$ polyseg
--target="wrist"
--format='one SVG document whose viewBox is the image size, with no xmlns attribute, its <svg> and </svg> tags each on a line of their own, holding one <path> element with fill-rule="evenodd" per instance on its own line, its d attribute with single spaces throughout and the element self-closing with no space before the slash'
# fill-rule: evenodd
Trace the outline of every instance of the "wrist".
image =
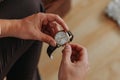
<svg viewBox="0 0 120 80">
<path fill-rule="evenodd" d="M 0 38 L 2 36 L 1 31 L 1 25 L 0 28 Z"/>
<path fill-rule="evenodd" d="M 14 33 L 17 32 L 16 30 L 19 24 L 19 20 L 0 20 L 0 31 L 1 29 L 0 33 L 0 37 L 14 37 Z"/>
<path fill-rule="evenodd" d="M 9 25 L 8 27 L 9 23 L 9 21 L 7 20 L 1 20 L 0 23 L 1 33 L 1 37 L 7 37 L 8 29 Z"/>
</svg>

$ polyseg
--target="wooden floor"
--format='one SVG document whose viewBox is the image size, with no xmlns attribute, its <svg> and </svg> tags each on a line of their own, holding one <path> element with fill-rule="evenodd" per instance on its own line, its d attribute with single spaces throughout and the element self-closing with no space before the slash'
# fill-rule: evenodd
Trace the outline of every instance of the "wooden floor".
<svg viewBox="0 0 120 80">
<path fill-rule="evenodd" d="M 71 6 L 72 6 L 70 11 L 64 18 L 65 22 L 66 22 L 73 33 L 75 37 L 73 43 L 78 43 L 85 46 L 88 50 L 89 56 L 90 70 L 86 78 L 86 80 L 120 80 L 120 29 L 114 21 L 113 21 L 104 14 L 104 11 L 107 5 L 110 1 L 111 0 L 70 0 L 72 1 Z M 43 80 L 58 80 L 58 75 L 57 77 L 60 62 L 61 58 L 61 52 L 62 48 L 54 52 L 54 59 L 52 60 L 47 56 L 46 52 L 47 44 L 44 44 L 40 61 L 38 67 L 39 65 L 39 70 L 41 74 Z"/>
</svg>

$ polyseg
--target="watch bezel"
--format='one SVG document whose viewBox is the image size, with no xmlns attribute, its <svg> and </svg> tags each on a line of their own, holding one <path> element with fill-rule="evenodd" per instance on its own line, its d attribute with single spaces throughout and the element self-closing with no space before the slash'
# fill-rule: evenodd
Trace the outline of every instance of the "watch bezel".
<svg viewBox="0 0 120 80">
<path fill-rule="evenodd" d="M 70 42 L 70 38 L 71 38 L 68 33 L 62 30 L 60 31 L 58 31 L 54 37 L 54 38 L 56 41 L 57 43 L 56 36 L 59 34 L 57 33 L 64 32 L 66 36 L 68 39 L 66 43 L 62 44 L 56 43 L 58 47 L 62 46 L 69 42 Z"/>
<path fill-rule="evenodd" d="M 68 41 L 62 45 L 61 45 L 57 43 L 56 46 L 53 46 L 49 45 L 47 49 L 47 53 L 50 58 L 52 58 L 52 55 L 53 51 L 61 46 L 66 45 L 64 44 L 68 43 L 72 41 L 74 36 L 73 35 L 70 31 L 66 31 L 66 33 L 64 30 L 60 30 L 62 31 L 59 31 L 55 34 L 54 38 L 55 40 L 55 35 L 56 37 L 57 33 L 62 32 L 63 32 L 67 35 L 68 39 Z"/>
</svg>

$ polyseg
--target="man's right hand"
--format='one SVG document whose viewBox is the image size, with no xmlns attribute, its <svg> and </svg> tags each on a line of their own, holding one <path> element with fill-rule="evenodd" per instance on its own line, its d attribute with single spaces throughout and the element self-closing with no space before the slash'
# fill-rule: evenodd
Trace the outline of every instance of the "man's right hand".
<svg viewBox="0 0 120 80">
<path fill-rule="evenodd" d="M 63 52 L 61 64 L 59 69 L 59 73 L 58 78 L 60 80 L 84 80 L 85 77 L 87 73 L 89 67 L 88 66 L 88 54 L 86 48 L 83 47 L 77 44 L 67 44 L 64 49 Z"/>
</svg>

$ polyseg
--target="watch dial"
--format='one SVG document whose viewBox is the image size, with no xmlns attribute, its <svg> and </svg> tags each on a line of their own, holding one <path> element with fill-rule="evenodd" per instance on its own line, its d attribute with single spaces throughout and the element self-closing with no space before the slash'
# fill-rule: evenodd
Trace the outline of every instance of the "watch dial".
<svg viewBox="0 0 120 80">
<path fill-rule="evenodd" d="M 63 45 L 69 41 L 69 37 L 66 32 L 61 31 L 59 32 L 55 35 L 55 39 L 58 45 Z"/>
</svg>

